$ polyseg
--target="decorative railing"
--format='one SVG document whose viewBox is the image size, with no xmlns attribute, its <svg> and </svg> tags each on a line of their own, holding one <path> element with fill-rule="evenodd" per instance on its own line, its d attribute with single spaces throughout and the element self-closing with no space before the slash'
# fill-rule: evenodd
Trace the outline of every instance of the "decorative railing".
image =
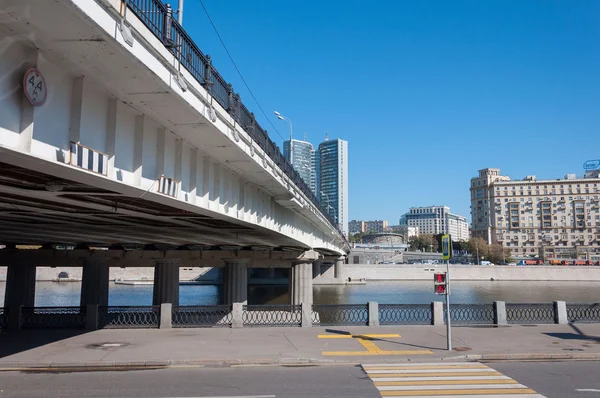
<svg viewBox="0 0 600 398">
<path fill-rule="evenodd" d="M 302 319 L 300 305 L 244 305 L 242 311 L 242 322 L 244 326 L 300 326 Z"/>
<path fill-rule="evenodd" d="M 321 203 L 298 173 L 284 157 L 278 147 L 269 137 L 267 132 L 256 121 L 254 116 L 241 101 L 239 96 L 212 65 L 210 57 L 204 54 L 182 27 L 173 17 L 171 8 L 160 0 L 128 0 L 126 3 L 131 10 L 177 59 L 181 64 L 208 92 L 250 136 L 255 143 L 262 149 L 324 216 L 337 231 L 343 236 L 334 218 Z"/>
<path fill-rule="evenodd" d="M 4 329 L 8 327 L 8 308 L 0 307 L 0 329 Z"/>
<path fill-rule="evenodd" d="M 158 328 L 159 324 L 160 310 L 160 306 L 100 306 L 98 309 L 98 328 L 112 328 L 116 329 L 123 328 Z"/>
<path fill-rule="evenodd" d="M 493 324 L 495 320 L 494 312 L 494 308 L 492 304 L 451 304 L 450 307 L 451 322 L 455 324 Z"/>
<path fill-rule="evenodd" d="M 172 326 L 175 328 L 198 327 L 230 327 L 232 323 L 231 305 L 214 305 L 212 306 L 181 306 L 172 308 Z"/>
<path fill-rule="evenodd" d="M 404 324 L 411 325 L 432 325 L 432 308 L 431 304 L 379 304 L 379 323 L 382 325 L 400 325 Z"/>
<path fill-rule="evenodd" d="M 41 328 L 84 328 L 91 330 L 98 328 L 145 328 L 228 327 L 269 326 L 392 325 L 443 325 L 447 319 L 443 302 L 429 304 L 380 304 L 376 303 L 339 305 L 335 304 L 318 304 L 312 306 L 312 313 L 306 305 L 244 305 L 237 303 L 230 305 L 198 306 L 172 306 L 168 303 L 161 306 L 99 306 L 77 307 L 21 307 L 20 315 L 17 307 L 9 320 L 7 308 L 0 308 L 0 329 L 13 327 L 13 320 L 17 326 L 26 329 Z M 456 325 L 507 324 L 546 324 L 574 322 L 600 323 L 600 304 L 567 304 L 563 300 L 552 303 L 534 304 L 496 302 L 492 304 L 451 304 L 450 309 L 452 323 Z"/>
<path fill-rule="evenodd" d="M 578 323 L 591 323 L 600 322 L 600 303 L 594 303 L 592 304 L 566 304 L 567 312 L 567 317 L 569 322 Z"/>
<path fill-rule="evenodd" d="M 507 320 L 509 324 L 537 324 L 554 323 L 555 319 L 554 308 L 553 304 L 541 304 L 537 303 L 527 304 L 521 304 L 507 303 L 506 308 Z"/>
<path fill-rule="evenodd" d="M 330 325 L 368 325 L 368 306 L 365 304 L 347 304 L 343 305 L 331 304 L 321 304 L 319 305 L 313 305 L 313 323 L 317 325 L 327 326 Z"/>
<path fill-rule="evenodd" d="M 81 329 L 85 328 L 86 318 L 86 307 L 21 307 L 21 328 L 27 329 L 55 328 L 60 329 Z"/>
</svg>

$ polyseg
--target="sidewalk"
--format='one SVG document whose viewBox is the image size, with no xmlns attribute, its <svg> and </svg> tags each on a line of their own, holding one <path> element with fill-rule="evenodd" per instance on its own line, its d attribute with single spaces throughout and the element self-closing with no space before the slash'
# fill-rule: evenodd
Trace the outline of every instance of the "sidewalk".
<svg viewBox="0 0 600 398">
<path fill-rule="evenodd" d="M 341 326 L 306 328 L 180 329 L 160 330 L 101 330 L 87 333 L 83 332 L 43 330 L 0 333 L 0 368 L 4 370 L 12 368 L 144 367 L 185 366 L 224 366 L 246 364 L 281 364 L 392 363 L 404 361 L 425 362 L 444 360 L 569 359 L 600 359 L 600 324 L 582 325 L 569 325 L 507 326 L 503 327 L 454 327 L 452 331 L 454 351 L 446 351 L 445 327 L 431 326 L 346 327 Z M 381 335 L 370 339 L 357 339 L 347 335 Z"/>
</svg>

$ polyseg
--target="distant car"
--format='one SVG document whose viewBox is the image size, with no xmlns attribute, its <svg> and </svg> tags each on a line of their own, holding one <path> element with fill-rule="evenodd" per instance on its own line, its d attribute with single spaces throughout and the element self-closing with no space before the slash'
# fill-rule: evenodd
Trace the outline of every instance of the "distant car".
<svg viewBox="0 0 600 398">
<path fill-rule="evenodd" d="M 514 266 L 517 265 L 515 262 L 511 262 L 507 264 L 510 266 Z"/>
<path fill-rule="evenodd" d="M 58 278 L 60 279 L 64 279 L 69 278 L 69 274 L 66 272 L 61 272 L 58 274 Z"/>
</svg>

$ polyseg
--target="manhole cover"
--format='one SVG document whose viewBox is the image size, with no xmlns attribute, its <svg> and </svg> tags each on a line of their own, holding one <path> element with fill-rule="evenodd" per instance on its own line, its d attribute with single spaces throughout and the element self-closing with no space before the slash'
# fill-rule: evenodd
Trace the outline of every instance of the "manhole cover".
<svg viewBox="0 0 600 398">
<path fill-rule="evenodd" d="M 469 351 L 472 349 L 469 347 L 456 347 L 452 350 L 457 351 Z"/>
</svg>

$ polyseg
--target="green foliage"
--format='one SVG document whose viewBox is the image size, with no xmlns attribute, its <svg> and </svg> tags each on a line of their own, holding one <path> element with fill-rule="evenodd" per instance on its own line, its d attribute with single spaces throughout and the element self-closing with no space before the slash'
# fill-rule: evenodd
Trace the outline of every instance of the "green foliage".
<svg viewBox="0 0 600 398">
<path fill-rule="evenodd" d="M 416 237 L 412 237 L 409 242 L 409 250 L 412 251 L 438 252 L 439 248 L 441 245 L 437 238 L 437 235 L 425 234 Z"/>
</svg>

